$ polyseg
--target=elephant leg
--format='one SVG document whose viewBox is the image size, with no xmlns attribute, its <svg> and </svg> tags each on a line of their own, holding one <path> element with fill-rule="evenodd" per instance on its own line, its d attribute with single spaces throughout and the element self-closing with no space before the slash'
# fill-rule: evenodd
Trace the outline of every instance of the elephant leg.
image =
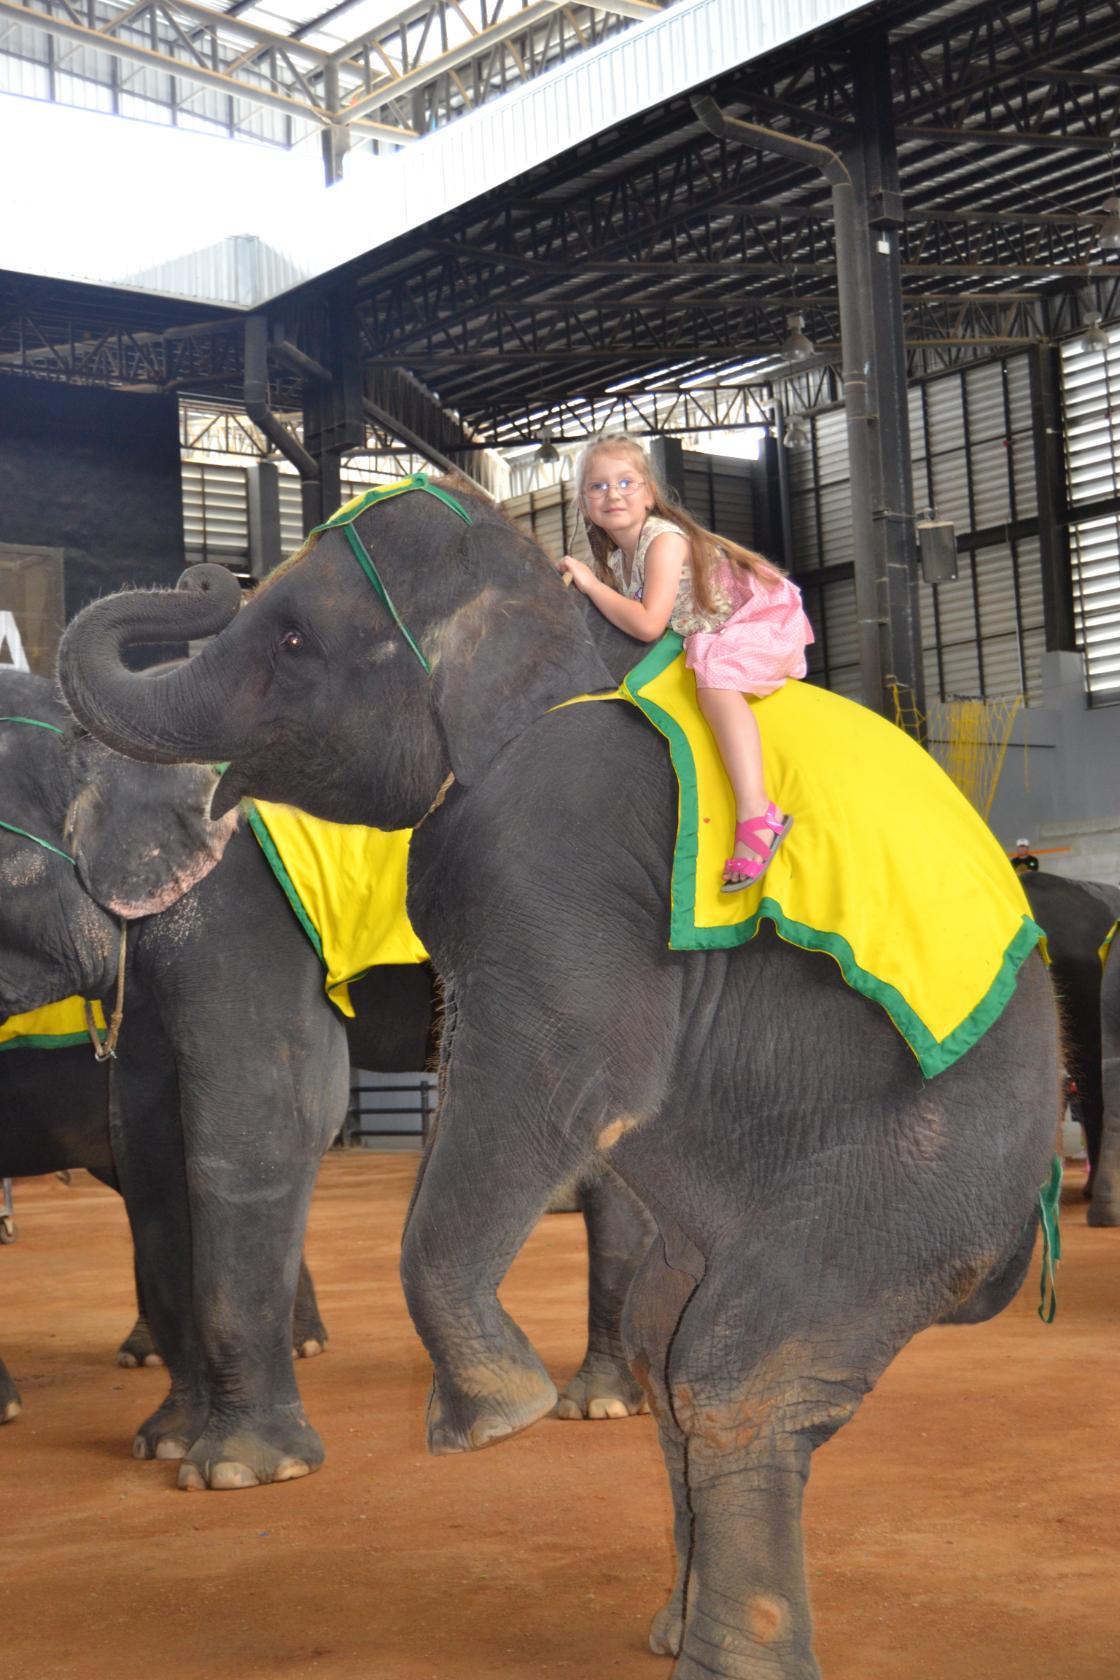
<svg viewBox="0 0 1120 1680">
<path fill-rule="evenodd" d="M 497 1287 L 558 1186 L 587 1168 L 586 1153 L 572 1138 L 572 1127 L 587 1099 L 577 1060 L 556 1049 L 552 1080 L 515 1065 L 507 1048 L 471 1031 L 460 1021 L 445 1034 L 443 1091 L 432 1142 L 425 1157 L 405 1228 L 402 1250 L 402 1279 L 410 1313 L 436 1369 L 427 1422 L 429 1450 L 438 1454 L 482 1448 L 529 1426 L 551 1411 L 557 1399 L 556 1387 L 528 1340 L 497 1299 Z"/>
<path fill-rule="evenodd" d="M 7 1423 L 17 1416 L 21 1409 L 21 1398 L 3 1360 L 0 1360 L 0 1424 Z"/>
<path fill-rule="evenodd" d="M 676 1570 L 671 1596 L 650 1625 L 650 1649 L 657 1655 L 678 1655 L 681 1647 L 692 1537 L 692 1519 L 686 1477 L 686 1437 L 674 1418 L 667 1380 L 667 1356 L 682 1315 L 698 1284 L 696 1275 L 668 1266 L 661 1236 L 656 1234 L 634 1276 L 625 1306 L 621 1327 L 628 1362 L 657 1418 L 660 1443 L 670 1485 L 674 1511 L 673 1533 Z M 701 1272 L 702 1262 L 694 1267 Z"/>
<path fill-rule="evenodd" d="M 292 1338 L 305 1223 L 320 1155 L 337 1129 L 346 1103 L 347 1067 L 343 1034 L 315 997 L 306 1034 L 288 1019 L 257 1020 L 252 1038 L 265 1052 L 255 1055 L 217 1019 L 193 1021 L 188 1043 L 179 1044 L 183 1124 L 190 1198 L 194 1312 L 208 1371 L 209 1416 L 179 1468 L 179 1487 L 189 1491 L 238 1489 L 305 1476 L 323 1463 L 324 1447 L 303 1410 L 293 1370 Z M 249 996 L 248 986 L 231 994 Z"/>
<path fill-rule="evenodd" d="M 138 1315 L 131 1330 L 117 1350 L 116 1361 L 119 1366 L 130 1369 L 162 1366 L 164 1361 L 156 1346 L 144 1307 L 141 1282 L 137 1271 L 135 1282 Z"/>
<path fill-rule="evenodd" d="M 631 1283 L 656 1234 L 653 1222 L 632 1192 L 608 1169 L 593 1174 L 578 1187 L 578 1199 L 587 1230 L 589 1306 L 587 1351 L 579 1369 L 562 1390 L 556 1409 L 560 1418 L 622 1418 L 650 1410 L 642 1388 L 630 1371 L 623 1345 L 622 1330 L 623 1311 Z"/>
<path fill-rule="evenodd" d="M 140 1425 L 132 1447 L 138 1459 L 181 1459 L 204 1426 L 208 1412 L 206 1359 L 195 1329 L 191 1269 L 192 1236 L 179 1113 L 179 1087 L 173 1054 L 156 1012 L 134 991 L 122 1033 L 118 1060 L 112 1064 L 110 1127 L 117 1174 L 133 1234 L 138 1302 L 169 1369 L 170 1391 L 161 1406 Z"/>
<path fill-rule="evenodd" d="M 779 1231 L 770 1226 L 770 1246 L 756 1246 L 744 1229 L 721 1241 L 698 1284 L 654 1257 L 643 1267 L 627 1309 L 627 1342 L 651 1395 L 674 1498 L 677 1579 L 670 1599 L 651 1625 L 651 1646 L 660 1653 L 679 1653 L 672 1680 L 818 1680 L 801 1533 L 802 1498 L 812 1451 L 852 1416 L 884 1365 L 910 1334 L 909 1327 L 892 1329 L 888 1304 L 873 1298 L 865 1303 L 842 1281 L 835 1296 L 798 1298 L 796 1256 L 783 1252 Z"/>
<path fill-rule="evenodd" d="M 1091 1204 L 1088 1213 L 1088 1224 L 1099 1227 L 1120 1225 L 1120 1055 L 1113 1054 L 1112 1043 L 1107 1046 L 1102 1065 L 1102 1131 L 1099 1158 L 1093 1177 Z M 1120 956 L 1109 960 L 1120 961 Z"/>
<path fill-rule="evenodd" d="M 305 1259 L 301 1258 L 293 1318 L 292 1344 L 294 1355 L 303 1358 L 315 1357 L 325 1351 L 328 1340 L 328 1335 L 320 1315 L 313 1281 Z"/>
</svg>

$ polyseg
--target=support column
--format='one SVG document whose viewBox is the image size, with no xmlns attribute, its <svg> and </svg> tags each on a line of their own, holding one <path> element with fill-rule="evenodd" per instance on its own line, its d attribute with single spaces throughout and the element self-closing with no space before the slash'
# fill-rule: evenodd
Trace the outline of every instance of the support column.
<svg viewBox="0 0 1120 1680">
<path fill-rule="evenodd" d="M 247 495 L 250 561 L 250 571 L 253 579 L 262 579 L 280 562 L 282 555 L 278 466 L 272 461 L 259 461 L 251 463 L 247 470 Z"/>
<path fill-rule="evenodd" d="M 1075 650 L 1074 615 L 1060 389 L 1060 351 L 1052 342 L 1032 345 L 1030 360 L 1033 434 L 1046 652 L 1071 651 Z"/>
<path fill-rule="evenodd" d="M 865 691 L 864 700 L 893 717 L 895 710 L 892 687 L 897 684 L 904 727 L 921 738 L 924 691 L 907 395 L 908 385 L 902 302 L 899 233 L 903 218 L 890 87 L 890 70 L 886 36 L 863 40 L 853 66 L 858 139 L 842 154 L 852 177 L 859 281 L 857 305 L 863 319 L 867 364 L 867 446 L 852 469 L 865 471 L 867 483 L 861 488 L 871 515 L 871 553 L 855 552 L 857 591 L 874 604 L 879 644 L 878 695 Z M 860 592 L 861 567 L 868 575 Z"/>
<path fill-rule="evenodd" d="M 363 409 L 359 331 L 356 315 L 345 297 L 328 298 L 313 320 L 303 323 L 300 348 L 330 373 L 330 380 L 309 379 L 304 389 L 304 445 L 319 469 L 319 480 L 305 480 L 302 488 L 305 530 L 309 530 L 331 516 L 341 504 L 341 460 L 343 452 L 362 447 L 367 436 Z"/>
<path fill-rule="evenodd" d="M 681 505 L 687 507 L 684 476 L 683 447 L 677 438 L 656 436 L 650 439 L 649 454 L 655 471 L 667 489 L 674 493 Z"/>
</svg>

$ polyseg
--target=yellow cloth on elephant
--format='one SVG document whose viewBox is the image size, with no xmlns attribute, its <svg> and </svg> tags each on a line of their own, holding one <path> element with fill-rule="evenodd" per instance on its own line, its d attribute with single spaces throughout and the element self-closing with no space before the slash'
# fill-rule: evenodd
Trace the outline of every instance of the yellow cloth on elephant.
<svg viewBox="0 0 1120 1680">
<path fill-rule="evenodd" d="M 354 1016 L 347 986 L 375 966 L 420 963 L 428 956 L 411 926 L 405 906 L 407 859 L 411 830 L 387 831 L 323 821 L 289 806 L 253 800 L 243 804 L 248 821 L 303 928 L 325 967 L 325 992 L 345 1015 Z"/>
<path fill-rule="evenodd" d="M 1100 962 L 1103 969 L 1108 959 L 1111 950 L 1116 940 L 1117 933 L 1120 928 L 1120 920 L 1113 924 L 1101 945 L 1098 952 Z"/>
<path fill-rule="evenodd" d="M 719 890 L 736 818 L 732 795 L 711 731 L 700 712 L 692 673 L 685 667 L 680 637 L 670 632 L 630 672 L 615 697 L 632 701 L 667 739 L 679 787 L 678 834 L 673 866 L 669 945 L 676 950 L 720 949 L 747 943 L 766 919 L 787 942 L 832 956 L 850 985 L 882 1005 L 930 1077 L 944 1070 L 977 1041 L 1003 1011 L 1023 961 L 1042 937 L 1017 876 L 988 826 L 928 753 L 896 726 L 861 705 L 805 682 L 789 681 L 773 695 L 750 701 L 760 727 L 769 796 L 795 821 L 761 884 L 730 895 Z"/>
<path fill-rule="evenodd" d="M 85 1018 L 83 998 L 72 996 L 31 1011 L 9 1016 L 0 1023 L 0 1051 L 25 1048 L 48 1049 L 90 1044 Z M 106 1024 L 100 1001 L 93 1001 L 92 1008 L 94 1023 L 103 1035 L 106 1031 Z"/>
</svg>

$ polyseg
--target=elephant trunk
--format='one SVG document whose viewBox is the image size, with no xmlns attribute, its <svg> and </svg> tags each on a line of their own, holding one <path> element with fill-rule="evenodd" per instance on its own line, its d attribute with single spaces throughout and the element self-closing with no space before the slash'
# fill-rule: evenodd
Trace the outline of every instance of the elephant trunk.
<svg viewBox="0 0 1120 1680">
<path fill-rule="evenodd" d="M 154 762 L 203 762 L 233 758 L 237 749 L 235 706 L 228 660 L 208 657 L 209 650 L 171 669 L 150 673 L 130 671 L 123 662 L 124 650 L 137 645 L 185 641 L 215 635 L 229 623 L 237 611 L 238 594 L 220 588 L 212 591 L 132 591 L 111 596 L 84 609 L 67 629 L 60 646 L 58 673 L 63 692 L 75 716 L 96 738 L 125 755 Z"/>
</svg>

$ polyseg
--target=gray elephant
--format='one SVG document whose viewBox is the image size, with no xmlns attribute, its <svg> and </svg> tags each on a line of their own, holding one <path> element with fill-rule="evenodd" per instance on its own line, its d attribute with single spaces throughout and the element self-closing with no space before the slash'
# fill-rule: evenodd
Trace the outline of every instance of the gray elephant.
<svg viewBox="0 0 1120 1680">
<path fill-rule="evenodd" d="M 557 704 L 614 685 L 639 651 L 566 591 L 540 551 L 479 497 L 440 485 L 376 504 L 274 576 L 239 614 L 216 598 L 142 592 L 103 600 L 74 621 L 61 648 L 60 677 L 78 717 L 118 750 L 154 760 L 229 761 L 212 808 L 221 814 L 249 791 L 343 821 L 414 828 L 407 905 L 445 986 L 441 1105 L 403 1238 L 402 1273 L 410 1312 L 436 1367 L 427 1436 L 436 1454 L 487 1446 L 545 1416 L 557 1394 L 537 1354 L 497 1299 L 498 1283 L 557 1186 L 604 1159 L 653 1215 L 658 1232 L 628 1296 L 624 1329 L 628 1353 L 655 1410 L 676 1508 L 677 1586 L 651 1632 L 654 1650 L 679 1653 L 675 1680 L 816 1680 L 800 1523 L 810 1453 L 849 1419 L 895 1353 L 919 1330 L 948 1316 L 976 1320 L 1001 1310 L 1028 1267 L 1059 1108 L 1054 1000 L 1041 961 L 1030 956 L 1000 1017 L 970 1051 L 930 1083 L 881 1009 L 845 985 L 833 964 L 761 932 L 748 948 L 695 953 L 665 948 L 677 790 L 660 738 L 627 706 Z M 186 666 L 150 681 L 135 678 L 119 656 L 130 644 L 220 633 Z"/>
<path fill-rule="evenodd" d="M 119 934 L 109 912 L 137 917 L 130 937 L 123 1027 L 116 1061 L 98 1065 L 89 1046 L 44 1050 L 5 1048 L 0 1055 L 0 1170 L 16 1175 L 82 1165 L 124 1193 L 137 1246 L 138 1291 L 152 1321 L 152 1339 L 142 1316 L 120 1351 L 133 1364 L 158 1347 L 171 1364 L 172 1394 L 135 1437 L 136 1456 L 181 1457 L 180 1486 L 240 1487 L 300 1474 L 322 1462 L 322 1446 L 303 1415 L 290 1365 L 290 1335 L 305 1356 L 327 1339 L 299 1248 L 307 1201 L 321 1151 L 338 1130 L 345 1111 L 348 1060 L 377 1072 L 424 1067 L 431 1051 L 432 979 L 428 967 L 377 967 L 352 988 L 356 1015 L 345 1022 L 323 996 L 323 972 L 249 830 L 227 819 L 215 827 L 203 814 L 214 775 L 140 767 L 82 736 L 45 679 L 0 673 L 0 718 L 39 720 L 0 723 L 3 806 L 0 825 L 0 1019 L 75 992 L 108 998 L 114 987 Z M 642 1399 L 621 1357 L 619 1322 L 628 1281 L 650 1240 L 643 1215 L 626 1191 L 602 1176 L 579 1194 L 588 1229 L 591 1285 L 588 1352 L 563 1397 L 565 1415 L 616 1416 L 640 1410 Z M 19 1394 L 0 1364 L 0 1414 L 16 1415 Z"/>
<path fill-rule="evenodd" d="M 96 1061 L 89 1043 L 44 1049 L 0 1045 L 0 1114 L 0 1173 L 17 1178 L 82 1167 L 113 1190 L 121 1190 L 112 1150 L 110 1117 L 112 1060 Z M 292 1349 L 300 1357 L 312 1357 L 325 1347 L 327 1339 L 309 1270 L 301 1264 L 293 1314 Z M 127 1368 L 163 1365 L 143 1305 L 143 1286 L 137 1276 L 138 1317 L 117 1352 L 117 1363 Z M 0 1422 L 12 1421 L 22 1407 L 14 1381 L 0 1360 Z M 0 945 L 2 941 L 5 908 L 0 910 Z"/>
<path fill-rule="evenodd" d="M 1114 922 L 1120 917 L 1120 889 L 1105 884 L 1071 879 L 1041 872 L 1024 875 L 1022 882 L 1035 918 L 1046 934 L 1051 964 L 1050 972 L 1058 997 L 1066 1071 L 1076 1084 L 1078 1116 L 1085 1129 L 1090 1168 L 1087 1192 L 1091 1197 L 1089 1224 L 1100 1225 L 1120 1224 L 1120 1199 L 1097 1188 L 1102 1141 L 1103 1106 L 1101 1051 L 1101 968 L 1099 949 Z"/>
<path fill-rule="evenodd" d="M 123 1021 L 114 1068 L 108 1126 L 114 1174 L 128 1209 L 144 1306 L 171 1378 L 168 1398 L 136 1433 L 136 1457 L 182 1458 L 178 1479 L 183 1487 L 237 1487 L 304 1474 L 322 1461 L 323 1446 L 303 1413 L 292 1368 L 291 1335 L 304 1222 L 320 1154 L 343 1123 L 348 1087 L 344 1029 L 323 996 L 321 965 L 282 896 L 259 846 L 234 813 L 215 824 L 205 814 L 214 780 L 212 771 L 144 769 L 112 753 L 78 730 L 44 678 L 0 673 L 0 717 L 45 723 L 0 722 L 0 772 L 6 828 L 0 828 L 0 1018 L 75 994 L 112 1001 L 116 991 L 121 921 L 128 927 Z"/>
<path fill-rule="evenodd" d="M 1089 1216 L 1090 1224 L 1120 1226 L 1120 935 L 1114 935 L 1109 945 L 1101 983 L 1102 1095 L 1102 1141 Z"/>
</svg>

